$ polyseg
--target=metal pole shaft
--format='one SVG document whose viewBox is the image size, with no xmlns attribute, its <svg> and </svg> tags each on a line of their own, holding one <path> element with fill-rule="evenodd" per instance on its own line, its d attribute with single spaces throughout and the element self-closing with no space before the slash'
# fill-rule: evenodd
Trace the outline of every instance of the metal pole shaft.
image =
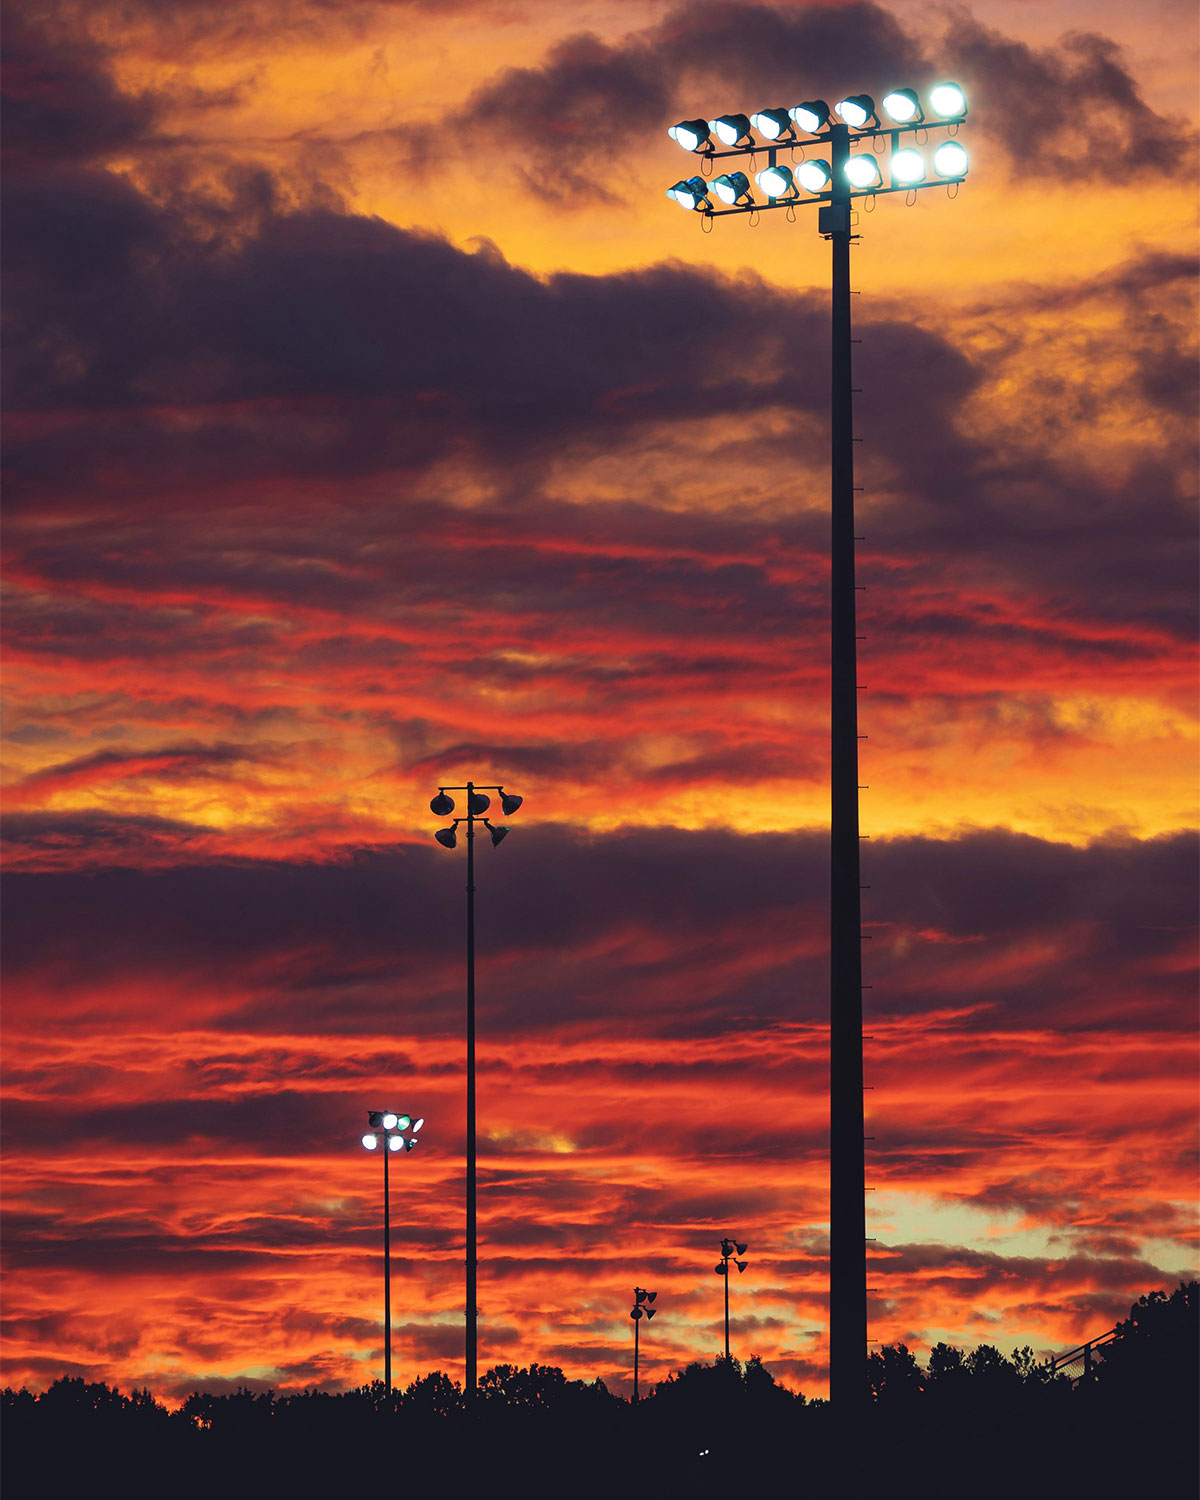
<svg viewBox="0 0 1200 1500">
<path fill-rule="evenodd" d="M 729 1277 L 728 1268 L 729 1262 L 727 1258 L 724 1262 L 724 1327 L 725 1357 L 728 1362 L 730 1356 L 729 1317 Z"/>
<path fill-rule="evenodd" d="M 383 1137 L 384 1213 L 383 1235 L 384 1249 L 384 1323 L 385 1385 L 389 1395 L 392 1388 L 391 1357 L 390 1238 L 390 1211 L 388 1158 L 390 1153 L 389 1137 L 386 1132 Z"/>
<path fill-rule="evenodd" d="M 466 1038 L 467 1052 L 466 1145 L 466 1255 L 465 1278 L 466 1342 L 465 1390 L 468 1401 L 474 1397 L 477 1387 L 477 1321 L 476 1112 L 475 970 L 474 845 L 473 783 L 467 783 L 467 996 Z"/>
<path fill-rule="evenodd" d="M 850 282 L 850 187 L 843 168 L 849 154 L 849 131 L 843 124 L 831 127 L 832 202 L 843 209 L 831 215 L 832 266 L 831 579 L 831 884 L 830 963 L 831 1048 L 830 1059 L 830 1399 L 848 1416 L 866 1396 L 866 1334 L 865 1167 L 863 1117 L 861 931 L 858 802 L 858 751 Z"/>
<path fill-rule="evenodd" d="M 635 1340 L 634 1363 L 633 1402 L 637 1403 L 639 1396 L 638 1386 L 639 1372 L 639 1341 L 640 1319 L 634 1319 Z"/>
</svg>

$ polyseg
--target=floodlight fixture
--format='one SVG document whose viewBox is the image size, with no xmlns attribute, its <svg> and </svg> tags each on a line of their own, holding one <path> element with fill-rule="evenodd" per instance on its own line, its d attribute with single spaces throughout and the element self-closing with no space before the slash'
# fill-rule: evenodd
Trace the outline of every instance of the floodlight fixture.
<svg viewBox="0 0 1200 1500">
<path fill-rule="evenodd" d="M 832 172 L 829 164 L 826 160 L 813 159 L 801 162 L 794 172 L 795 180 L 810 193 L 822 193 L 830 188 L 832 180 Z"/>
<path fill-rule="evenodd" d="M 506 816 L 510 816 L 518 810 L 524 801 L 520 795 L 506 793 L 501 789 L 500 796 L 501 809 Z"/>
<path fill-rule="evenodd" d="M 768 198 L 777 199 L 797 196 L 797 190 L 792 170 L 783 164 L 769 167 L 756 174 L 756 182 L 760 189 Z"/>
<path fill-rule="evenodd" d="M 430 809 L 436 816 L 445 816 L 452 812 L 455 805 L 453 799 L 440 789 L 438 793 L 430 802 Z"/>
<path fill-rule="evenodd" d="M 411 1128 L 414 1135 L 422 1129 L 425 1122 L 423 1117 L 421 1117 L 412 1124 Z"/>
<path fill-rule="evenodd" d="M 917 93 L 909 88 L 901 88 L 888 93 L 882 100 L 882 108 L 894 122 L 902 125 L 924 120 L 924 113 Z"/>
<path fill-rule="evenodd" d="M 788 109 L 768 109 L 750 116 L 750 122 L 754 130 L 767 141 L 776 141 L 794 136 L 794 129 Z"/>
<path fill-rule="evenodd" d="M 950 140 L 942 143 L 935 151 L 933 160 L 934 170 L 942 178 L 960 179 L 966 175 L 969 165 L 969 157 L 964 147 L 956 141 Z"/>
<path fill-rule="evenodd" d="M 892 153 L 890 163 L 892 178 L 895 183 L 906 185 L 912 185 L 924 180 L 926 176 L 926 164 L 923 155 L 917 149 L 905 148 Z"/>
<path fill-rule="evenodd" d="M 838 102 L 834 107 L 845 123 L 853 129 L 863 128 L 872 120 L 879 123 L 873 98 L 865 94 L 850 96 Z"/>
<path fill-rule="evenodd" d="M 456 848 L 457 843 L 456 826 L 437 830 L 435 833 L 435 840 L 448 849 Z"/>
<path fill-rule="evenodd" d="M 720 1276 L 727 1276 L 728 1266 L 727 1261 L 723 1260 L 721 1262 L 714 1266 L 714 1273 Z"/>
<path fill-rule="evenodd" d="M 854 187 L 866 189 L 879 185 L 881 178 L 878 162 L 875 156 L 864 152 L 849 156 L 845 164 L 845 175 Z"/>
<path fill-rule="evenodd" d="M 712 189 L 721 200 L 731 206 L 742 201 L 753 201 L 749 193 L 749 180 L 745 173 L 739 171 L 719 176 L 713 180 Z"/>
<path fill-rule="evenodd" d="M 378 1137 L 373 1133 L 366 1133 L 361 1138 L 363 1146 L 368 1150 L 375 1150 L 378 1146 Z"/>
<path fill-rule="evenodd" d="M 650 1303 L 653 1303 L 656 1299 L 657 1294 L 656 1291 L 649 1291 L 645 1293 L 645 1300 Z"/>
<path fill-rule="evenodd" d="M 368 1111 L 369 1124 L 374 1129 L 378 1129 L 383 1128 L 384 1111 Z"/>
<path fill-rule="evenodd" d="M 667 190 L 667 196 L 673 198 L 685 209 L 700 211 L 707 211 L 711 206 L 708 199 L 708 185 L 703 177 L 694 176 L 688 179 L 679 181 Z"/>
<path fill-rule="evenodd" d="M 684 149 L 690 152 L 702 150 L 710 144 L 710 127 L 704 119 L 694 119 L 680 122 L 668 128 L 668 134 Z"/>
<path fill-rule="evenodd" d="M 964 117 L 968 111 L 964 92 L 956 83 L 944 82 L 933 87 L 928 94 L 931 111 L 942 119 L 951 119 Z"/>
<path fill-rule="evenodd" d="M 494 847 L 499 845 L 509 832 L 508 826 L 500 826 L 496 827 L 492 825 L 486 820 L 484 820 L 489 832 Z"/>
<path fill-rule="evenodd" d="M 709 122 L 709 129 L 725 146 L 736 147 L 744 143 L 749 143 L 751 130 L 749 117 L 744 114 L 727 114 Z"/>
<path fill-rule="evenodd" d="M 388 1146 L 390 1150 L 394 1151 L 402 1149 L 405 1143 L 401 1136 L 393 1134 L 388 1136 Z"/>
<path fill-rule="evenodd" d="M 490 806 L 491 800 L 485 793 L 473 791 L 468 793 L 468 803 L 470 812 L 477 817 L 486 813 Z"/>
<path fill-rule="evenodd" d="M 740 1273 L 742 1273 L 748 1268 L 748 1261 L 739 1260 L 735 1262 Z"/>
<path fill-rule="evenodd" d="M 383 1129 L 390 1131 L 396 1128 L 399 1118 L 395 1113 L 389 1112 L 384 1112 L 379 1119 Z"/>
<path fill-rule="evenodd" d="M 817 134 L 828 124 L 830 113 L 829 105 L 824 100 L 810 100 L 789 109 L 788 113 L 797 128 L 809 134 Z"/>
<path fill-rule="evenodd" d="M 739 1255 L 743 1255 L 747 1252 L 748 1244 L 739 1242 L 740 1243 L 736 1243 L 736 1250 Z"/>
</svg>

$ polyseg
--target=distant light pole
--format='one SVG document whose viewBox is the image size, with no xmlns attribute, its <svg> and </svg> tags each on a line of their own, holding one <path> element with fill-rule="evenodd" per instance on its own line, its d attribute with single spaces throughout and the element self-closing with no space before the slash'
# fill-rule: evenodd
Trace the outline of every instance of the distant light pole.
<svg viewBox="0 0 1200 1500">
<path fill-rule="evenodd" d="M 748 1262 L 734 1257 L 744 1255 L 748 1248 L 747 1243 L 737 1242 L 724 1237 L 721 1242 L 721 1260 L 714 1268 L 715 1273 L 723 1278 L 724 1284 L 724 1348 L 726 1361 L 730 1359 L 729 1314 L 729 1276 L 728 1269 L 732 1257 L 740 1275 L 747 1269 Z"/>
<path fill-rule="evenodd" d="M 931 129 L 955 134 L 967 115 L 966 95 L 956 83 L 939 83 L 926 92 L 925 106 L 912 88 L 896 88 L 880 104 L 891 123 L 884 126 L 869 95 L 848 96 L 832 107 L 818 99 L 790 107 L 679 122 L 668 131 L 682 148 L 700 156 L 708 173 L 715 159 L 766 154 L 767 165 L 754 179 L 767 202 L 756 204 L 746 172 L 718 175 L 710 184 L 721 206 L 713 205 L 706 176 L 693 176 L 667 188 L 667 196 L 702 215 L 707 228 L 713 218 L 783 208 L 792 219 L 796 205 L 818 204 L 818 231 L 832 243 L 831 603 L 830 1218 L 830 1396 L 846 1417 L 867 1399 L 867 1330 L 859 827 L 855 567 L 850 288 L 851 200 L 941 185 L 955 192 L 970 168 L 967 152 L 957 140 L 943 139 L 929 159 L 916 146 Z M 887 185 L 876 147 L 887 153 Z M 793 167 L 778 161 L 781 151 L 792 155 Z M 850 146 L 866 142 L 871 149 L 854 152 Z M 828 155 L 807 157 L 809 148 Z M 916 144 L 900 145 L 911 134 Z"/>
<path fill-rule="evenodd" d="M 430 810 L 441 818 L 453 812 L 455 804 L 448 791 L 466 791 L 467 812 L 436 832 L 436 841 L 448 850 L 456 847 L 458 824 L 466 824 L 467 863 L 466 1046 L 466 1221 L 465 1282 L 466 1342 L 465 1398 L 471 1401 L 477 1390 L 478 1343 L 477 1270 L 477 1159 L 476 1107 L 474 843 L 476 822 L 482 822 L 489 832 L 493 845 L 498 845 L 510 830 L 504 826 L 494 827 L 485 815 L 492 802 L 487 792 L 498 792 L 503 813 L 509 817 L 522 805 L 523 797 L 505 792 L 501 785 L 480 787 L 470 781 L 464 786 L 439 786 L 437 795 L 431 800 Z"/>
<path fill-rule="evenodd" d="M 655 1308 L 646 1304 L 651 1304 L 656 1300 L 657 1292 L 635 1287 L 634 1291 L 635 1303 L 629 1314 L 634 1323 L 635 1342 L 634 1349 L 634 1367 L 633 1402 L 637 1403 L 639 1399 L 639 1338 L 640 1322 L 644 1315 L 648 1322 L 657 1313 Z"/>
<path fill-rule="evenodd" d="M 370 1130 L 361 1137 L 362 1144 L 368 1151 L 374 1151 L 383 1143 L 383 1234 L 384 1256 L 384 1327 L 385 1383 L 388 1392 L 392 1389 L 391 1368 L 390 1244 L 390 1203 L 388 1161 L 392 1152 L 402 1150 L 409 1153 L 417 1143 L 417 1135 L 425 1123 L 423 1117 L 413 1121 L 410 1116 L 390 1111 L 368 1111 Z"/>
</svg>

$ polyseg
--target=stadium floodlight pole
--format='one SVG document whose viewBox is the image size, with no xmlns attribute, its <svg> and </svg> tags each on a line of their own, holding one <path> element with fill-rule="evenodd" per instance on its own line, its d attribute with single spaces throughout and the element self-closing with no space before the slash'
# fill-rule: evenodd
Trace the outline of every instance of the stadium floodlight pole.
<svg viewBox="0 0 1200 1500">
<path fill-rule="evenodd" d="M 721 1240 L 721 1260 L 714 1268 L 715 1273 L 723 1278 L 724 1284 L 724 1357 L 727 1362 L 730 1358 L 729 1308 L 729 1265 L 732 1257 L 740 1274 L 747 1270 L 748 1261 L 735 1258 L 745 1254 L 748 1248 L 747 1243 L 735 1241 L 727 1237 Z"/>
<path fill-rule="evenodd" d="M 851 202 L 920 189 L 940 185 L 955 193 L 968 172 L 969 156 L 956 139 L 944 139 L 928 160 L 919 147 L 935 129 L 954 137 L 967 115 L 966 95 L 956 83 L 940 83 L 927 90 L 924 105 L 915 90 L 899 87 L 883 97 L 882 106 L 891 123 L 883 124 L 870 95 L 847 96 L 833 107 L 817 99 L 790 108 L 680 122 L 668 131 L 681 147 L 699 156 L 707 173 L 718 158 L 767 156 L 767 166 L 754 177 L 767 202 L 755 202 L 746 172 L 727 172 L 710 183 L 721 207 L 713 203 L 705 175 L 688 178 L 667 189 L 667 196 L 700 215 L 707 230 L 714 218 L 784 209 L 790 219 L 806 202 L 818 205 L 818 230 L 832 245 L 831 592 L 830 1134 L 830 1396 L 835 1410 L 848 1417 L 868 1398 L 860 875 L 859 870 L 857 664 L 850 284 Z M 793 166 L 778 159 L 789 152 Z"/>
<path fill-rule="evenodd" d="M 505 826 L 493 826 L 485 815 L 492 804 L 488 792 L 498 792 L 503 813 L 510 816 L 522 805 L 523 797 L 507 793 L 501 785 L 482 787 L 470 782 L 462 786 L 439 786 L 437 795 L 431 800 L 430 811 L 442 818 L 454 811 L 454 800 L 447 794 L 451 791 L 465 791 L 467 812 L 436 832 L 435 838 L 444 848 L 456 848 L 458 824 L 465 823 L 467 854 L 466 1015 L 466 1188 L 465 1300 L 466 1329 L 464 1393 L 469 1402 L 477 1392 L 478 1365 L 476 1050 L 475 1021 L 475 915 L 474 854 L 475 824 L 480 821 L 489 832 L 493 845 L 498 845 L 510 830 Z"/>
<path fill-rule="evenodd" d="M 634 1345 L 633 1390 L 632 1400 L 635 1405 L 639 1399 L 639 1335 L 641 1318 L 652 1319 L 657 1310 L 651 1305 L 656 1299 L 656 1291 L 649 1291 L 635 1286 L 634 1293 L 634 1304 L 629 1316 L 633 1320 L 635 1340 Z"/>
<path fill-rule="evenodd" d="M 374 1152 L 382 1143 L 383 1175 L 384 1324 L 385 1385 L 388 1392 L 392 1390 L 391 1362 L 390 1233 L 389 1157 L 393 1151 L 403 1150 L 409 1153 L 417 1144 L 418 1133 L 424 1125 L 424 1118 L 419 1118 L 414 1122 L 410 1116 L 389 1110 L 368 1110 L 369 1131 L 361 1137 L 363 1147 Z"/>
</svg>

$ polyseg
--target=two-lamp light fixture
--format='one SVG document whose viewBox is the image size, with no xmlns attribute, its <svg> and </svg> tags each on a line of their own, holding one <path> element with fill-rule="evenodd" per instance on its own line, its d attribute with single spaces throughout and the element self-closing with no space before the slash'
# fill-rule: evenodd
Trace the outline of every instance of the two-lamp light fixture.
<svg viewBox="0 0 1200 1500">
<path fill-rule="evenodd" d="M 956 83 L 941 83 L 928 90 L 924 106 L 915 89 L 897 88 L 883 97 L 880 106 L 892 124 L 884 125 L 871 95 L 851 95 L 831 106 L 821 100 L 811 100 L 790 108 L 767 109 L 751 115 L 727 114 L 712 120 L 687 120 L 670 127 L 668 132 L 684 149 L 708 159 L 768 150 L 771 163 L 755 175 L 755 183 L 770 204 L 831 196 L 834 172 L 828 160 L 808 157 L 793 168 L 775 161 L 776 150 L 820 146 L 838 121 L 855 133 L 853 140 L 891 139 L 887 184 L 876 150 L 852 153 L 843 168 L 851 190 L 858 193 L 912 189 L 934 178 L 950 185 L 964 180 L 970 164 L 967 152 L 956 139 L 943 140 L 933 151 L 931 161 L 915 146 L 900 146 L 899 134 L 939 127 L 956 128 L 967 116 L 965 93 Z M 715 210 L 709 193 L 729 207 L 754 207 L 748 174 L 735 170 L 710 181 L 701 175 L 682 180 L 666 190 L 666 195 L 687 209 L 710 214 Z"/>
</svg>

